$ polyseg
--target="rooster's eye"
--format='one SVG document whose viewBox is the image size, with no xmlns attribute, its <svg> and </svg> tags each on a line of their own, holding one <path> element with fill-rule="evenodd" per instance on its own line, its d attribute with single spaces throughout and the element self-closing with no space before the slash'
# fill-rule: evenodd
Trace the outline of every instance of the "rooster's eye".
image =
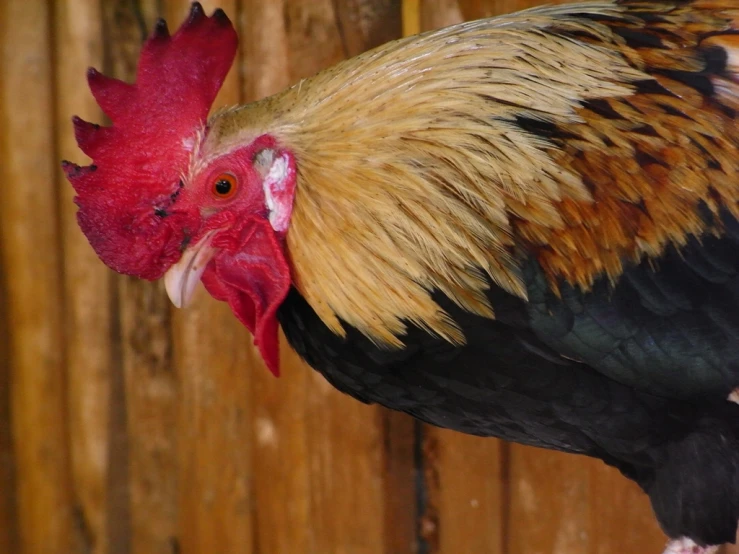
<svg viewBox="0 0 739 554">
<path fill-rule="evenodd" d="M 222 198 L 230 198 L 235 192 L 237 188 L 237 180 L 233 175 L 226 173 L 220 175 L 215 179 L 212 190 L 213 194 L 217 197 Z"/>
</svg>

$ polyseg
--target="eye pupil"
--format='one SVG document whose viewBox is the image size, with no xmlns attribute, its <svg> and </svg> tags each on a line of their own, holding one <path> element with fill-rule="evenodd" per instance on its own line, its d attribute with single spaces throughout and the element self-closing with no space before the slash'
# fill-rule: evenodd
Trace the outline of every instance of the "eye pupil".
<svg viewBox="0 0 739 554">
<path fill-rule="evenodd" d="M 223 199 L 229 199 L 234 195 L 238 188 L 238 182 L 235 176 L 230 173 L 224 173 L 219 175 L 212 181 L 211 190 L 213 196 Z"/>
<path fill-rule="evenodd" d="M 215 186 L 215 192 L 220 195 L 227 195 L 231 192 L 232 188 L 232 184 L 228 179 L 223 178 L 216 181 Z"/>
</svg>

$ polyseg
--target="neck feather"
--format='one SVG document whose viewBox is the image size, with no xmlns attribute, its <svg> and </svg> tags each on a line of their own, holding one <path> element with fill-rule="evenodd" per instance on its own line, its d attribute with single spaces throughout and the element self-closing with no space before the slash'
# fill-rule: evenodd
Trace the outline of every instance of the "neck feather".
<svg viewBox="0 0 739 554">
<path fill-rule="evenodd" d="M 553 161 L 554 144 L 528 133 L 519 123 L 520 118 L 555 124 L 577 120 L 576 108 L 582 100 L 627 95 L 631 89 L 629 83 L 646 78 L 612 50 L 598 46 L 614 40 L 603 26 L 567 15 L 560 7 L 530 11 L 516 16 L 474 22 L 392 43 L 346 62 L 267 100 L 232 111 L 220 126 L 237 141 L 246 126 L 255 135 L 268 132 L 294 154 L 298 168 L 297 192 L 287 244 L 295 285 L 324 322 L 337 334 L 343 334 L 341 320 L 355 327 L 380 344 L 399 346 L 408 321 L 456 343 L 465 342 L 461 331 L 431 297 L 439 289 L 470 313 L 495 317 L 485 294 L 490 282 L 519 297 L 527 295 L 514 253 L 514 220 L 532 220 L 549 229 L 564 225 L 556 205 L 565 197 L 588 203 L 591 197 L 578 176 Z M 610 1 L 581 7 L 606 16 L 618 10 Z M 590 38 L 579 42 L 551 30 L 568 30 Z M 560 60 L 568 60 L 565 72 Z"/>
</svg>

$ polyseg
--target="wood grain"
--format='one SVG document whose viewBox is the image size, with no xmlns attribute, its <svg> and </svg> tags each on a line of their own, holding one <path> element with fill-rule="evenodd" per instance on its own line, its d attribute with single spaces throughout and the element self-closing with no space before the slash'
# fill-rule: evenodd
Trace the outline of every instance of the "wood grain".
<svg viewBox="0 0 739 554">
<path fill-rule="evenodd" d="M 419 14 L 420 30 L 425 31 L 439 28 L 458 23 L 464 21 L 459 2 L 455 0 L 420 0 L 419 7 Z"/>
<path fill-rule="evenodd" d="M 466 21 L 467 20 L 493 16 L 517 11 L 545 4 L 550 5 L 567 3 L 568 0 L 551 0 L 544 2 L 541 0 L 457 0 L 463 17 Z"/>
<path fill-rule="evenodd" d="M 11 363 L 10 354 L 10 324 L 6 309 L 0 309 L 0 492 L 0 552 L 14 552 L 18 550 L 18 523 L 16 507 L 16 488 L 14 470 L 14 455 L 12 446 L 10 396 Z M 7 306 L 8 296 L 6 277 L 8 272 L 5 266 L 4 256 L 0 256 L 0 306 Z M 2 220 L 0 220 L 0 237 L 4 234 Z"/>
<path fill-rule="evenodd" d="M 572 456 L 511 445 L 510 450 L 510 497 L 509 502 L 510 520 L 516 523 L 507 530 L 507 550 L 509 554 L 537 553 L 556 554 L 589 554 L 592 541 L 588 524 L 589 490 L 587 461 L 573 458 Z"/>
<path fill-rule="evenodd" d="M 178 525 L 178 416 L 178 379 L 172 359 L 172 353 L 169 302 L 160 284 L 140 283 L 123 277 L 119 285 L 119 296 L 121 300 L 121 349 L 125 390 L 128 472 L 128 516 L 130 520 L 130 554 L 170 554 L 179 548 Z"/>
<path fill-rule="evenodd" d="M 384 503 L 384 548 L 382 552 L 389 554 L 411 554 L 419 551 L 420 511 L 421 507 L 418 501 L 418 488 L 420 464 L 420 430 L 421 424 L 406 414 L 380 409 L 378 413 L 383 428 L 384 450 L 384 461 L 382 468 L 384 483 L 383 499 Z"/>
<path fill-rule="evenodd" d="M 508 554 L 544 553 L 549 554 L 609 554 L 613 552 L 660 552 L 667 540 L 658 528 L 647 498 L 634 484 L 628 481 L 615 470 L 596 460 L 511 444 L 509 473 L 510 479 L 509 520 L 511 524 L 507 532 Z"/>
<path fill-rule="evenodd" d="M 108 505 L 110 430 L 109 408 L 111 397 L 111 336 L 113 314 L 110 300 L 113 276 L 100 262 L 77 226 L 72 192 L 59 169 L 56 177 L 61 185 L 59 210 L 61 221 L 62 246 L 65 257 L 63 291 L 65 302 L 64 318 L 68 396 L 70 463 L 77 506 L 75 512 L 82 534 L 85 553 L 108 554 L 106 509 Z M 99 2 L 90 0 L 67 0 L 54 4 L 55 76 L 56 121 L 58 154 L 63 159 L 79 159 L 80 155 L 73 135 L 70 114 L 74 113 L 88 120 L 100 120 L 101 115 L 87 87 L 83 68 L 102 65 L 102 29 Z"/>
<path fill-rule="evenodd" d="M 10 0 L 0 5 L 0 136 L 0 181 L 3 185 L 3 200 L 0 204 L 2 267 L 8 272 L 5 278 L 6 294 L 3 311 L 9 323 L 10 391 L 10 415 L 15 462 L 18 550 L 24 554 L 66 554 L 75 550 L 79 536 L 75 525 L 70 476 L 65 385 L 61 251 L 56 200 L 54 153 L 51 44 L 49 32 L 50 16 L 47 3 Z"/>
<path fill-rule="evenodd" d="M 639 550 L 660 553 L 668 540 L 660 529 L 654 516 L 647 495 L 634 483 L 625 479 L 618 471 L 597 460 L 587 459 L 583 464 L 588 471 L 585 477 L 589 483 L 588 514 L 588 524 L 590 528 L 591 554 L 608 554 L 619 551 L 634 552 Z"/>
<path fill-rule="evenodd" d="M 504 480 L 506 466 L 505 451 L 507 444 L 494 439 L 468 436 L 451 431 L 426 427 L 424 431 L 426 438 L 424 445 L 424 472 L 428 490 L 428 505 L 422 524 L 422 533 L 432 552 L 443 554 L 453 552 L 504 552 L 506 486 Z"/>
</svg>

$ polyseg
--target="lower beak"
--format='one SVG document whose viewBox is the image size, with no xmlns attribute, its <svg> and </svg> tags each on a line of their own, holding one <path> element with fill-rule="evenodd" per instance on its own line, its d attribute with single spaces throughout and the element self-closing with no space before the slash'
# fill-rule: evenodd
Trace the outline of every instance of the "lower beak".
<svg viewBox="0 0 739 554">
<path fill-rule="evenodd" d="M 215 231 L 210 231 L 198 243 L 187 248 L 183 253 L 179 261 L 171 267 L 164 276 L 165 288 L 170 299 L 177 308 L 186 307 L 189 303 L 204 271 L 210 261 L 217 252 L 210 244 Z"/>
</svg>

